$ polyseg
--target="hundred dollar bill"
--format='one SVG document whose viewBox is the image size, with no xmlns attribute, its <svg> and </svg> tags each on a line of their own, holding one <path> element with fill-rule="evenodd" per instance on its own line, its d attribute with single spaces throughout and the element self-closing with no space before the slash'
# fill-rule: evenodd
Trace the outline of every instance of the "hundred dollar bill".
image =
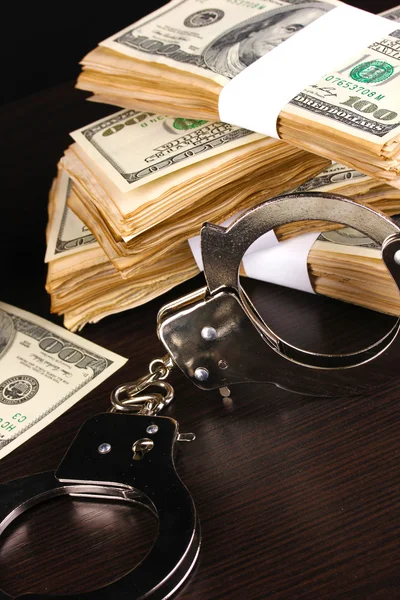
<svg viewBox="0 0 400 600">
<path fill-rule="evenodd" d="M 65 330 L 35 315 L 0 301 L 0 458 L 5 456 L 52 422 L 85 395 L 106 379 L 123 365 L 128 360 Z"/>
<path fill-rule="evenodd" d="M 46 263 L 59 258 L 85 250 L 88 246 L 93 247 L 98 245 L 97 241 L 82 221 L 68 208 L 67 203 L 71 188 L 72 182 L 66 172 L 61 172 L 60 176 L 57 181 L 57 189 L 55 193 L 54 204 L 54 213 L 51 220 L 51 225 L 45 258 Z"/>
<path fill-rule="evenodd" d="M 312 190 L 322 190 L 326 191 L 333 190 L 340 190 L 340 187 L 347 185 L 352 182 L 365 181 L 372 178 L 355 169 L 334 162 L 332 165 L 293 190 L 297 192 L 306 192 Z"/>
<path fill-rule="evenodd" d="M 381 17 L 382 16 L 388 19 L 395 21 L 400 21 L 400 5 L 395 7 L 394 7 L 383 12 L 379 13 Z"/>
<path fill-rule="evenodd" d="M 335 0 L 324 1 L 290 0 L 265 0 L 261 1 L 237 0 L 174 0 L 155 12 L 100 43 L 100 45 L 125 55 L 145 61 L 157 62 L 211 79 L 222 85 L 232 78 L 253 62 L 325 13 L 341 3 Z"/>
<path fill-rule="evenodd" d="M 62 179 L 63 185 L 59 187 L 55 199 L 56 213 L 63 215 L 63 221 L 69 224 L 64 229 L 64 236 L 61 244 L 49 246 L 46 253 L 46 263 L 66 255 L 83 251 L 88 248 L 92 248 L 99 245 L 95 238 L 89 231 L 82 221 L 71 211 L 66 204 L 69 195 L 64 193 L 64 188 L 71 189 L 72 181 L 66 172 L 62 171 L 60 177 Z M 327 191 L 334 190 L 340 192 L 340 188 L 347 185 L 352 182 L 367 181 L 370 177 L 356 170 L 334 162 L 333 165 L 322 171 L 292 191 L 300 192 L 315 191 Z M 60 224 L 62 221 L 54 219 L 51 223 L 50 240 L 54 240 L 58 241 L 61 239 L 60 230 Z M 83 231 L 87 231 L 87 235 L 79 237 L 79 234 Z"/>
<path fill-rule="evenodd" d="M 262 136 L 226 123 L 168 117 L 161 115 L 132 110 L 124 110 L 70 133 L 74 140 L 121 191 L 126 192 L 165 176 L 177 170 L 261 138 Z M 131 135 L 134 127 L 135 135 Z"/>
<path fill-rule="evenodd" d="M 296 95 L 285 108 L 286 112 L 297 116 L 310 118 L 310 113 L 322 125 L 347 133 L 350 127 L 352 135 L 371 142 L 384 143 L 398 135 L 400 126 L 400 103 L 399 86 L 400 64 L 400 30 L 393 24 L 393 31 L 383 38 L 378 39 L 356 56 L 352 56 L 345 64 L 339 65 L 336 70 L 328 73 L 315 83 Z"/>
<path fill-rule="evenodd" d="M 262 2 L 243 0 L 219 0 L 215 3 L 208 0 L 173 0 L 172 2 L 104 41 L 99 45 L 135 59 L 136 87 L 130 90 L 143 106 L 147 98 L 139 93 L 146 89 L 146 61 L 163 64 L 174 69 L 164 80 L 171 86 L 179 79 L 177 71 L 181 71 L 181 82 L 190 80 L 190 74 L 206 78 L 223 87 L 253 63 L 296 33 L 343 3 L 337 1 L 267 0 Z M 395 23 L 387 35 L 380 34 L 372 43 L 323 76 L 295 94 L 288 104 L 282 99 L 281 138 L 322 154 L 325 145 L 308 145 L 299 132 L 311 121 L 324 139 L 329 137 L 330 128 L 340 133 L 342 145 L 346 148 L 346 139 L 358 149 L 357 166 L 372 161 L 368 172 L 377 176 L 374 160 L 379 164 L 384 179 L 394 179 L 397 175 L 396 146 L 400 128 L 400 98 L 399 89 L 400 57 L 400 32 Z M 268 79 L 268 73 L 252 74 L 257 82 L 247 87 L 264 99 L 260 102 L 251 104 L 252 96 L 243 97 L 233 111 L 229 109 L 226 120 L 244 124 L 255 131 L 272 132 L 271 123 L 267 118 L 268 126 L 262 124 L 266 108 L 292 80 L 289 62 L 281 71 L 279 84 L 273 78 L 265 88 L 258 81 Z M 330 148 L 331 156 L 339 156 L 351 163 L 353 154 L 349 149 L 347 155 L 342 146 L 336 153 Z M 231 93 L 224 96 L 225 108 L 236 103 L 236 88 L 231 88 Z M 396 22 L 399 17 L 399 7 L 383 13 L 387 19 Z M 100 78 L 95 80 L 100 97 L 107 97 L 107 86 L 101 87 Z M 346 47 L 346 40 L 341 40 L 338 30 L 338 47 Z M 217 89 L 208 87 L 208 94 L 219 96 Z M 382 148 L 381 161 L 373 158 Z M 115 99 L 124 100 L 115 88 Z M 167 88 L 162 102 L 168 103 Z M 156 95 L 156 91 L 148 81 L 149 88 Z M 107 64 L 104 68 L 105 79 L 107 74 Z M 248 111 L 252 111 L 252 117 L 248 119 Z M 91 67 L 96 71 L 96 60 Z M 250 74 L 246 82 L 252 81 Z M 192 105 L 194 115 L 197 108 Z"/>
<path fill-rule="evenodd" d="M 313 245 L 313 249 L 325 252 L 329 252 L 380 259 L 382 255 L 382 248 L 376 242 L 361 232 L 353 228 L 345 227 L 337 230 L 321 233 Z M 390 217 L 398 225 L 400 225 L 400 214 Z"/>
</svg>

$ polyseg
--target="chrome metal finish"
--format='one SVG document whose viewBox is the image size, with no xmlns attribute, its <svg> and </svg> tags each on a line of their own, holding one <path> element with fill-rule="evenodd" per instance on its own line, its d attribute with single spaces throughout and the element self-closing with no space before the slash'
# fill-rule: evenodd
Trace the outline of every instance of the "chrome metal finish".
<svg viewBox="0 0 400 600">
<path fill-rule="evenodd" d="M 212 341 L 216 339 L 217 335 L 215 328 L 209 326 L 205 326 L 201 331 L 201 337 L 205 340 Z"/>
<path fill-rule="evenodd" d="M 146 598 L 157 600 L 166 600 L 183 584 L 195 564 L 200 549 L 200 529 L 196 510 L 190 494 L 176 473 L 173 460 L 175 441 L 183 441 L 188 434 L 179 435 L 177 422 L 167 417 L 151 417 L 109 413 L 95 416 L 83 425 L 56 472 L 41 473 L 12 481 L 0 485 L 0 534 L 16 518 L 31 507 L 56 496 L 65 495 L 90 498 L 119 500 L 148 508 L 159 520 L 158 536 L 150 552 L 138 566 L 119 579 L 106 586 L 94 591 L 60 596 L 66 600 L 142 600 Z M 140 460 L 133 458 L 130 449 L 133 439 L 137 439 L 137 444 L 146 440 L 143 436 L 148 428 L 156 422 L 158 429 L 157 440 L 148 440 L 142 446 L 153 444 L 151 451 L 144 452 Z M 97 451 L 107 438 L 112 448 L 112 453 L 102 455 Z M 50 600 L 56 596 L 36 593 L 32 598 L 36 600 Z M 0 600 L 11 600 L 10 596 L 0 590 Z"/>
<path fill-rule="evenodd" d="M 158 325 L 167 318 L 170 314 L 174 314 L 178 310 L 183 309 L 186 305 L 190 304 L 195 301 L 204 298 L 207 293 L 207 287 L 205 286 L 190 293 L 185 296 L 170 302 L 159 309 L 157 317 L 157 325 Z"/>
<path fill-rule="evenodd" d="M 149 434 L 156 434 L 158 431 L 158 426 L 154 424 L 153 424 L 148 427 L 147 426 L 146 432 Z"/>
<path fill-rule="evenodd" d="M 209 373 L 207 369 L 202 367 L 197 367 L 194 372 L 194 376 L 198 381 L 203 382 L 207 380 L 209 376 Z"/>
<path fill-rule="evenodd" d="M 152 415 L 156 415 L 174 399 L 174 390 L 172 386 L 165 381 L 174 365 L 171 356 L 167 355 L 162 358 L 154 359 L 149 366 L 149 373 L 133 382 L 129 382 L 118 386 L 111 393 L 110 398 L 112 406 L 109 412 L 123 412 L 137 414 Z M 157 392 L 142 394 L 142 392 L 149 388 L 156 388 Z"/>
<path fill-rule="evenodd" d="M 108 443 L 101 443 L 98 448 L 98 452 L 101 454 L 106 454 L 110 452 L 112 448 L 110 444 Z"/>
<path fill-rule="evenodd" d="M 397 250 L 394 255 L 393 258 L 396 263 L 400 265 L 400 250 Z"/>
<path fill-rule="evenodd" d="M 191 442 L 195 440 L 196 439 L 196 435 L 193 433 L 189 433 L 191 432 L 187 433 L 182 433 L 178 434 L 177 441 L 180 442 Z"/>
<path fill-rule="evenodd" d="M 201 231 L 201 241 L 204 270 L 209 292 L 212 294 L 221 289 L 233 289 L 240 295 L 239 269 L 242 258 L 246 250 L 263 234 L 281 225 L 296 221 L 313 220 L 324 220 L 343 224 L 354 228 L 366 235 L 382 246 L 388 238 L 395 234 L 400 242 L 400 229 L 391 219 L 369 207 L 360 204 L 348 198 L 334 194 L 320 193 L 296 193 L 277 197 L 246 211 L 227 228 L 206 222 Z M 209 326 L 216 326 L 210 321 Z"/>
<path fill-rule="evenodd" d="M 201 233 L 204 271 L 208 287 L 163 307 L 159 313 L 158 335 L 175 363 L 195 384 L 203 389 L 223 388 L 234 383 L 260 381 L 273 383 L 279 387 L 306 394 L 322 396 L 357 393 L 373 388 L 398 375 L 397 358 L 400 352 L 399 320 L 379 341 L 357 352 L 337 355 L 309 352 L 296 347 L 282 339 L 263 321 L 239 283 L 239 267 L 244 253 L 259 236 L 282 224 L 302 220 L 329 220 L 356 228 L 382 246 L 382 258 L 399 289 L 400 285 L 400 265 L 395 261 L 400 253 L 400 228 L 389 218 L 371 208 L 344 197 L 330 194 L 307 193 L 282 196 L 270 200 L 246 212 L 227 228 L 207 223 L 203 227 Z M 206 340 L 196 332 L 212 327 L 219 333 L 215 340 Z M 199 364 L 208 371 L 208 378 L 202 379 L 196 375 Z"/>
</svg>

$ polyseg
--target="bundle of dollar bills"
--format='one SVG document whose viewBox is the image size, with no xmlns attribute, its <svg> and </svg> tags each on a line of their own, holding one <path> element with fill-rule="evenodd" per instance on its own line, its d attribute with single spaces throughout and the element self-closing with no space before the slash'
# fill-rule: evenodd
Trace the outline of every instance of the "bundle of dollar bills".
<svg viewBox="0 0 400 600">
<path fill-rule="evenodd" d="M 146 271 L 187 239 L 197 234 L 204 220 L 220 222 L 229 216 L 302 183 L 329 163 L 326 159 L 290 146 L 285 143 L 219 122 L 194 121 L 129 110 L 124 110 L 87 126 L 72 134 L 75 142 L 65 153 L 60 162 L 60 169 L 68 173 L 73 182 L 69 205 L 100 243 L 105 253 L 124 277 Z"/>
<path fill-rule="evenodd" d="M 200 272 L 188 241 L 184 238 L 155 262 L 143 260 L 141 267 L 124 278 L 88 228 L 68 207 L 68 202 L 75 189 L 75 181 L 61 168 L 50 192 L 47 237 L 48 244 L 46 258 L 48 265 L 47 289 L 51 296 L 51 311 L 64 315 L 64 325 L 71 330 L 81 329 L 87 322 L 95 322 L 108 315 L 140 305 L 158 296 Z M 391 314 L 400 314 L 400 303 L 397 288 L 381 259 L 380 249 L 370 240 L 347 228 L 342 228 L 337 224 L 314 221 L 281 226 L 274 231 L 279 240 L 284 242 L 311 230 L 325 231 L 313 244 L 306 259 L 312 287 L 318 293 Z M 335 164 L 298 187 L 299 191 L 311 190 L 346 194 L 359 201 L 365 201 L 389 215 L 400 213 L 400 191 L 344 166 Z M 260 265 L 266 264 L 256 274 L 257 278 L 268 281 L 268 249 L 262 251 Z M 244 267 L 241 274 L 246 275 Z"/>
<path fill-rule="evenodd" d="M 266 0 L 262 3 L 219 0 L 210 7 L 193 0 L 173 0 L 163 7 L 102 42 L 82 60 L 83 69 L 76 86 L 93 93 L 93 100 L 130 108 L 189 118 L 214 120 L 221 119 L 219 105 L 221 90 L 259 59 L 293 35 L 332 11 L 344 4 L 336 0 L 314 0 L 310 2 Z M 385 35 L 380 34 L 356 55 L 350 55 L 345 62 L 326 72 L 320 80 L 304 82 L 305 88 L 296 90 L 293 98 L 278 109 L 277 132 L 280 138 L 294 145 L 347 165 L 400 187 L 400 32 L 394 22 Z M 293 68 L 279 71 L 279 81 L 263 72 L 261 79 L 268 79 L 268 90 L 262 89 L 263 99 L 257 103 L 261 113 L 268 112 L 269 103 L 289 81 L 293 74 Z M 262 117 L 249 98 L 246 106 L 241 105 L 241 119 L 256 112 L 255 127 L 250 127 L 243 122 L 230 121 L 257 131 L 257 118 Z M 360 27 L 357 16 L 353 16 L 353 34 L 341 38 L 340 22 L 338 28 L 336 47 L 346 45 L 346 38 L 352 38 Z M 323 38 L 318 41 L 322 46 L 312 49 L 305 63 L 312 62 L 316 54 L 324 56 Z M 381 15 L 395 22 L 400 17 L 399 7 Z"/>
<path fill-rule="evenodd" d="M 335 0 L 300 3 L 293 0 L 278 5 L 269 0 L 260 6 L 219 0 L 222 7 L 207 9 L 190 0 L 173 1 L 155 13 L 107 40 L 85 58 L 78 86 L 95 92 L 94 100 L 120 105 L 127 108 L 72 133 L 74 143 L 67 149 L 58 166 L 58 174 L 50 193 L 46 260 L 48 264 L 47 289 L 51 296 L 51 311 L 64 315 L 65 326 L 74 331 L 107 315 L 143 304 L 199 273 L 202 268 L 194 249 L 201 226 L 206 221 L 222 223 L 237 213 L 281 193 L 293 191 L 322 191 L 339 193 L 371 205 L 391 216 L 400 213 L 400 190 L 386 182 L 379 171 L 384 163 L 370 159 L 376 147 L 367 136 L 355 141 L 347 131 L 345 148 L 340 149 L 340 135 L 329 126 L 329 153 L 323 147 L 324 123 L 314 116 L 312 126 L 293 128 L 303 139 L 287 143 L 218 120 L 218 94 L 227 81 L 244 68 L 239 50 L 256 48 L 260 56 L 340 2 Z M 315 292 L 392 314 L 400 314 L 398 293 L 372 241 L 338 224 L 319 221 L 287 223 L 274 231 L 279 252 L 293 237 L 322 232 L 304 257 L 308 282 Z M 259 270 L 246 272 L 249 263 L 242 263 L 242 274 L 268 281 L 268 249 L 260 248 Z M 290 138 L 290 119 L 284 120 L 281 113 L 279 133 Z M 386 179 L 393 184 L 396 160 L 391 160 Z M 400 17 L 400 9 L 394 9 L 384 14 L 392 22 Z M 394 77 L 383 83 L 390 99 Z M 325 157 L 340 157 L 343 149 L 344 164 L 333 163 Z M 360 169 L 347 165 L 358 165 L 357 152 L 364 153 Z M 384 146 L 395 155 L 397 142 Z M 248 65 L 258 57 L 247 55 Z M 370 153 L 366 159 L 364 141 Z M 229 49 L 225 42 L 235 40 Z"/>
</svg>

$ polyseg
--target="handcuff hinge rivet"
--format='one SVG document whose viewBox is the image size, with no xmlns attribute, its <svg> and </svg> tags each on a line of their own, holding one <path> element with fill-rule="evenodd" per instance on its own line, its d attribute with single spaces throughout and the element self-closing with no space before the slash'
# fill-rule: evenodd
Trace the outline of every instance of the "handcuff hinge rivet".
<svg viewBox="0 0 400 600">
<path fill-rule="evenodd" d="M 98 447 L 98 452 L 101 454 L 106 454 L 110 452 L 111 450 L 111 445 L 108 443 L 101 443 Z"/>
<path fill-rule="evenodd" d="M 154 434 L 158 432 L 158 426 L 154 424 L 152 424 L 146 428 L 146 432 L 149 434 Z"/>
<path fill-rule="evenodd" d="M 194 372 L 194 376 L 197 380 L 202 382 L 207 380 L 209 376 L 209 372 L 206 368 L 202 367 L 197 367 Z"/>
<path fill-rule="evenodd" d="M 216 329 L 210 326 L 206 326 L 202 328 L 201 332 L 201 336 L 204 340 L 209 341 L 213 341 L 216 339 L 217 335 Z"/>
</svg>

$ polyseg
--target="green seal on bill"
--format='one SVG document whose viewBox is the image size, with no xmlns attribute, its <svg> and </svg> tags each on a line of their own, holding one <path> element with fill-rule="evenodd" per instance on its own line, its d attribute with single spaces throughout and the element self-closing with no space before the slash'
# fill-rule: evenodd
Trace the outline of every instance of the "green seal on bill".
<svg viewBox="0 0 400 600">
<path fill-rule="evenodd" d="M 187 119 L 183 118 L 176 118 L 174 121 L 173 127 L 176 129 L 181 130 L 186 130 L 193 129 L 197 127 L 206 123 L 208 121 L 204 120 Z"/>
<path fill-rule="evenodd" d="M 394 73 L 394 67 L 385 61 L 373 60 L 367 62 L 361 63 L 352 69 L 349 76 L 355 81 L 367 83 L 379 83 L 389 78 Z"/>
</svg>

